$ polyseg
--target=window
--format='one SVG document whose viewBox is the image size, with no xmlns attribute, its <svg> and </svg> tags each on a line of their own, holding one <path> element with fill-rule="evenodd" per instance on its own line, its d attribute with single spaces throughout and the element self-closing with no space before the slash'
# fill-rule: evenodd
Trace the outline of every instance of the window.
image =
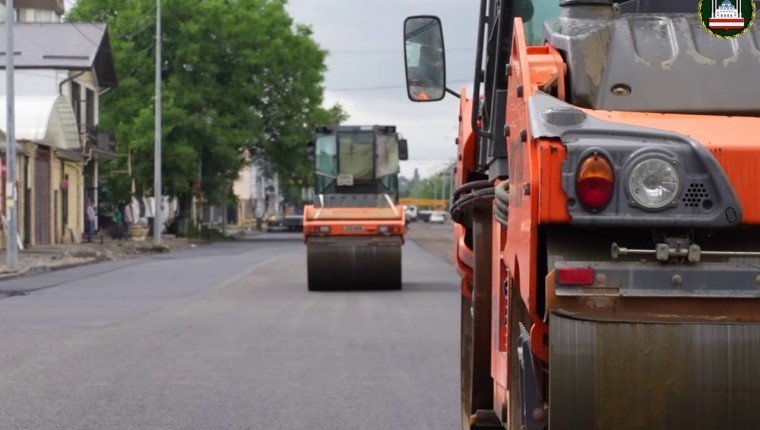
<svg viewBox="0 0 760 430">
<path fill-rule="evenodd" d="M 353 176 L 354 180 L 372 180 L 374 172 L 374 132 L 353 132 L 351 133 L 340 133 L 339 138 L 339 166 L 341 174 L 349 174 Z"/>
<path fill-rule="evenodd" d="M 78 83 L 71 81 L 71 96 L 72 106 L 76 117 L 78 130 L 81 132 L 81 123 L 82 119 L 81 112 L 81 97 L 82 99 L 81 91 L 81 87 Z"/>
<path fill-rule="evenodd" d="M 315 148 L 316 154 L 316 176 L 315 189 L 318 194 L 322 194 L 335 179 L 337 172 L 337 144 L 335 135 L 324 135 L 317 137 Z"/>
<path fill-rule="evenodd" d="M 86 89 L 86 126 L 88 131 L 95 127 L 95 108 L 96 110 L 95 101 L 95 92 L 90 89 Z"/>
<path fill-rule="evenodd" d="M 328 135 L 324 136 L 318 136 L 316 143 L 316 170 L 320 173 L 334 177 L 337 173 L 336 168 L 336 139 L 335 135 Z"/>
<path fill-rule="evenodd" d="M 380 178 L 390 175 L 396 175 L 399 171 L 398 143 L 397 136 L 394 132 L 393 134 L 379 134 L 377 140 L 377 177 Z"/>
<path fill-rule="evenodd" d="M 33 15 L 33 22 L 60 22 L 60 18 L 58 14 L 51 10 L 35 9 L 31 9 L 29 13 Z"/>
</svg>

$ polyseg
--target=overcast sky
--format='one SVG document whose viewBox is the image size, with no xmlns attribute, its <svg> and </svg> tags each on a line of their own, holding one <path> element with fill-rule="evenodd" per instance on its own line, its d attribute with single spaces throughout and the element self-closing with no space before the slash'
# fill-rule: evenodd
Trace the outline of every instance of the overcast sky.
<svg viewBox="0 0 760 430">
<path fill-rule="evenodd" d="M 420 174 L 427 175 L 456 157 L 454 141 L 457 133 L 458 100 L 449 95 L 439 103 L 414 103 L 408 100 L 404 84 L 405 80 L 403 54 L 403 21 L 408 16 L 422 14 L 438 15 L 443 20 L 447 57 L 447 74 L 450 87 L 458 91 L 463 84 L 471 88 L 475 52 L 478 2 L 474 0 L 457 1 L 425 0 L 289 0 L 287 8 L 296 22 L 310 25 L 314 31 L 314 38 L 322 47 L 330 52 L 327 60 L 328 70 L 326 76 L 326 106 L 339 102 L 350 115 L 349 125 L 382 124 L 396 125 L 409 141 L 410 161 L 402 164 L 402 174 L 410 177 L 415 167 L 420 167 Z"/>
<path fill-rule="evenodd" d="M 456 158 L 455 140 L 457 132 L 458 100 L 449 95 L 439 103 L 414 103 L 408 100 L 406 93 L 403 53 L 403 21 L 408 15 L 438 15 L 443 21 L 447 60 L 447 75 L 449 86 L 458 92 L 462 85 L 472 88 L 479 2 L 475 0 L 288 0 L 287 9 L 296 22 L 310 25 L 314 32 L 314 37 L 324 50 L 328 50 L 325 105 L 340 103 L 350 115 L 349 124 L 358 125 L 384 124 L 397 126 L 409 141 L 410 161 L 402 163 L 402 174 L 410 178 L 416 166 L 424 177 L 434 172 Z M 68 10 L 75 5 L 76 0 L 65 0 Z"/>
</svg>

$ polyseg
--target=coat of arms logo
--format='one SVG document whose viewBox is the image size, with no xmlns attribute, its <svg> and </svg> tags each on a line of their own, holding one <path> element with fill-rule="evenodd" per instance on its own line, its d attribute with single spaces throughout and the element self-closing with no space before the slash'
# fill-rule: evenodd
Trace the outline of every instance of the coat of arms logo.
<svg viewBox="0 0 760 430">
<path fill-rule="evenodd" d="M 755 16 L 755 0 L 700 0 L 698 13 L 702 23 L 708 32 L 717 37 L 727 39 L 736 38 L 748 30 L 753 24 Z"/>
</svg>

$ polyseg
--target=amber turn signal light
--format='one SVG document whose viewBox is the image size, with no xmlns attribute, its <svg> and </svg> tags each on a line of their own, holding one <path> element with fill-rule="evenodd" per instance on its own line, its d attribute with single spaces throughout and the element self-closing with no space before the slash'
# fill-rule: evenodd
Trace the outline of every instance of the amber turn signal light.
<svg viewBox="0 0 760 430">
<path fill-rule="evenodd" d="M 610 162 L 602 155 L 598 153 L 594 153 L 583 160 L 578 170 L 576 185 L 577 197 L 584 208 L 592 212 L 597 212 L 603 210 L 609 203 L 612 197 L 614 188 L 614 170 Z"/>
</svg>

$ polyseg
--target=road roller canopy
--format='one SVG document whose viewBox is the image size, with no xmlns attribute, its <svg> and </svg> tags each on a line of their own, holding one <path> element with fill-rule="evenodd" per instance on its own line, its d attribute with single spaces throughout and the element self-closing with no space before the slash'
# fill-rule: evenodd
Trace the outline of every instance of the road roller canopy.
<svg viewBox="0 0 760 430">
<path fill-rule="evenodd" d="M 318 194 L 390 195 L 396 201 L 398 194 L 398 186 L 399 160 L 406 158 L 406 142 L 399 137 L 394 126 L 324 126 L 317 129 L 314 144 L 314 156 L 316 175 L 316 190 Z"/>
</svg>

